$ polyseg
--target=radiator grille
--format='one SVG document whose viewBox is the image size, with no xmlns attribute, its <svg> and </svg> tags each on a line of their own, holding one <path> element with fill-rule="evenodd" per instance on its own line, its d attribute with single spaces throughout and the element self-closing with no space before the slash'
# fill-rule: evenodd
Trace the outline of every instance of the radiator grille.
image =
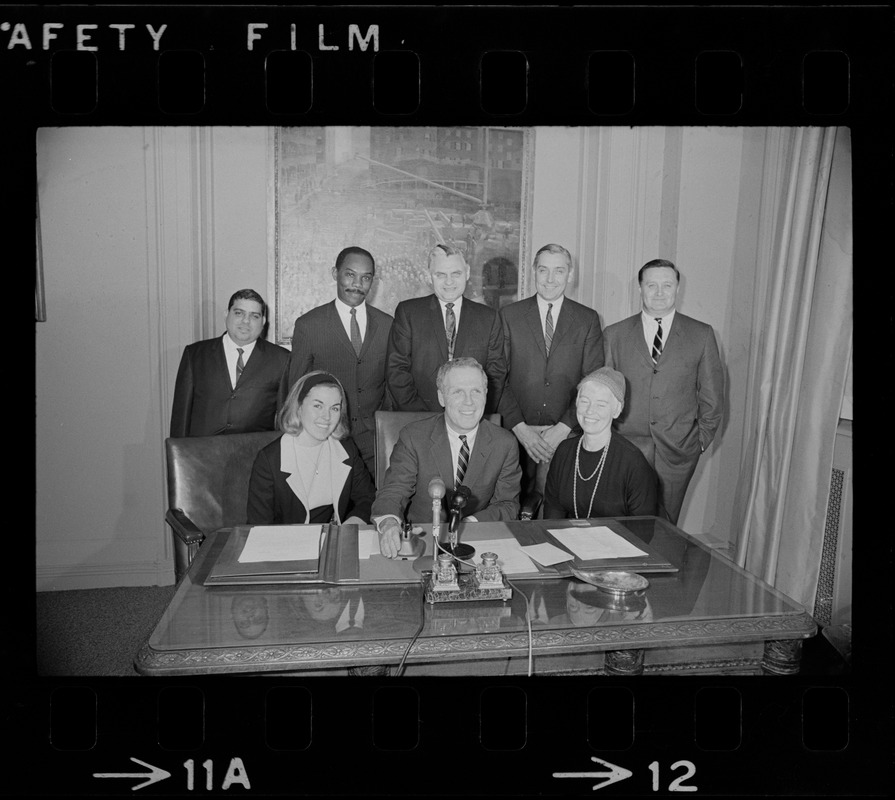
<svg viewBox="0 0 895 800">
<path fill-rule="evenodd" d="M 814 607 L 814 619 L 822 626 L 830 625 L 831 621 L 837 550 L 842 502 L 842 496 L 845 474 L 843 470 L 834 468 L 832 472 L 830 492 L 826 517 L 819 578 Z"/>
</svg>

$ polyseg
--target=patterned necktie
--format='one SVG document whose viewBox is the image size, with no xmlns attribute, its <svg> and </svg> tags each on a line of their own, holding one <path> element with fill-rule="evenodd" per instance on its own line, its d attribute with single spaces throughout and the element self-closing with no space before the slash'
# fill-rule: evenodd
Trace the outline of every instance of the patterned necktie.
<svg viewBox="0 0 895 800">
<path fill-rule="evenodd" d="M 356 315 L 356 308 L 351 308 L 350 312 L 351 318 L 350 326 L 351 334 L 351 342 L 357 356 L 359 356 L 362 348 L 362 341 L 360 333 L 360 330 Z"/>
<path fill-rule="evenodd" d="M 549 356 L 551 346 L 554 333 L 554 324 L 552 314 L 552 303 L 549 303 L 547 311 L 545 325 L 545 346 L 547 355 Z"/>
<path fill-rule="evenodd" d="M 454 303 L 446 303 L 446 321 L 445 328 L 448 347 L 448 360 L 453 359 L 454 343 L 456 328 L 456 321 L 453 309 Z"/>
<path fill-rule="evenodd" d="M 656 363 L 662 352 L 663 343 L 662 342 L 662 318 L 657 316 L 656 321 L 658 325 L 657 331 L 653 341 L 652 352 L 652 360 Z"/>
<path fill-rule="evenodd" d="M 244 351 L 243 348 L 237 348 L 238 355 L 238 359 L 236 365 L 236 383 L 238 383 L 243 372 L 245 367 L 243 356 Z"/>
<path fill-rule="evenodd" d="M 461 485 L 468 466 L 469 454 L 469 448 L 467 442 L 467 437 L 464 435 L 460 435 L 461 445 L 458 461 L 455 488 Z"/>
</svg>

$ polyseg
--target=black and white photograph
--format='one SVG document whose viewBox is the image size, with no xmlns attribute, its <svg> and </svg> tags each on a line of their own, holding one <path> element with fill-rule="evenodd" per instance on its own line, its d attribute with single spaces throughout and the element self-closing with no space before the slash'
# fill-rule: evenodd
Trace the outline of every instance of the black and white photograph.
<svg viewBox="0 0 895 800">
<path fill-rule="evenodd" d="M 851 668 L 853 250 L 851 132 L 847 126 L 76 126 L 39 128 L 36 140 L 40 269 L 36 289 L 36 590 L 40 675 L 302 674 L 307 675 L 731 675 L 842 674 Z"/>
</svg>

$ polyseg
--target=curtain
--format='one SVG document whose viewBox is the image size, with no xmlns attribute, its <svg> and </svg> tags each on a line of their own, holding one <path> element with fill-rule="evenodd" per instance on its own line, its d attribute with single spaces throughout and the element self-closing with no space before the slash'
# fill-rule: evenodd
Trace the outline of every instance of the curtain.
<svg viewBox="0 0 895 800">
<path fill-rule="evenodd" d="M 741 521 L 737 542 L 736 562 L 811 610 L 818 581 L 836 432 L 848 365 L 852 333 L 851 143 L 848 129 L 829 128 L 791 128 L 777 198 L 779 213 L 773 214 L 773 255 L 768 264 L 759 264 L 756 283 L 762 296 L 755 296 L 753 330 L 759 332 L 749 366 L 744 458 L 732 518 Z"/>
</svg>

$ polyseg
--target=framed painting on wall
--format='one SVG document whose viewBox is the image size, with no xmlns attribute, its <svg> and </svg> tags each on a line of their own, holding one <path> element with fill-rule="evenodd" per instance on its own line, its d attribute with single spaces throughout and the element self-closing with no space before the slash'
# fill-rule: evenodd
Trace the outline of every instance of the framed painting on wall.
<svg viewBox="0 0 895 800">
<path fill-rule="evenodd" d="M 295 318 L 336 296 L 331 271 L 338 253 L 347 246 L 360 246 L 371 252 L 376 262 L 376 280 L 367 301 L 391 315 L 399 301 L 431 292 L 426 276 L 427 254 L 435 244 L 446 243 L 462 250 L 471 270 L 466 296 L 496 309 L 519 298 L 529 253 L 533 165 L 534 131 L 529 128 L 491 127 L 317 127 L 272 127 L 270 138 L 271 164 L 269 254 L 272 340 L 289 346 Z"/>
</svg>

